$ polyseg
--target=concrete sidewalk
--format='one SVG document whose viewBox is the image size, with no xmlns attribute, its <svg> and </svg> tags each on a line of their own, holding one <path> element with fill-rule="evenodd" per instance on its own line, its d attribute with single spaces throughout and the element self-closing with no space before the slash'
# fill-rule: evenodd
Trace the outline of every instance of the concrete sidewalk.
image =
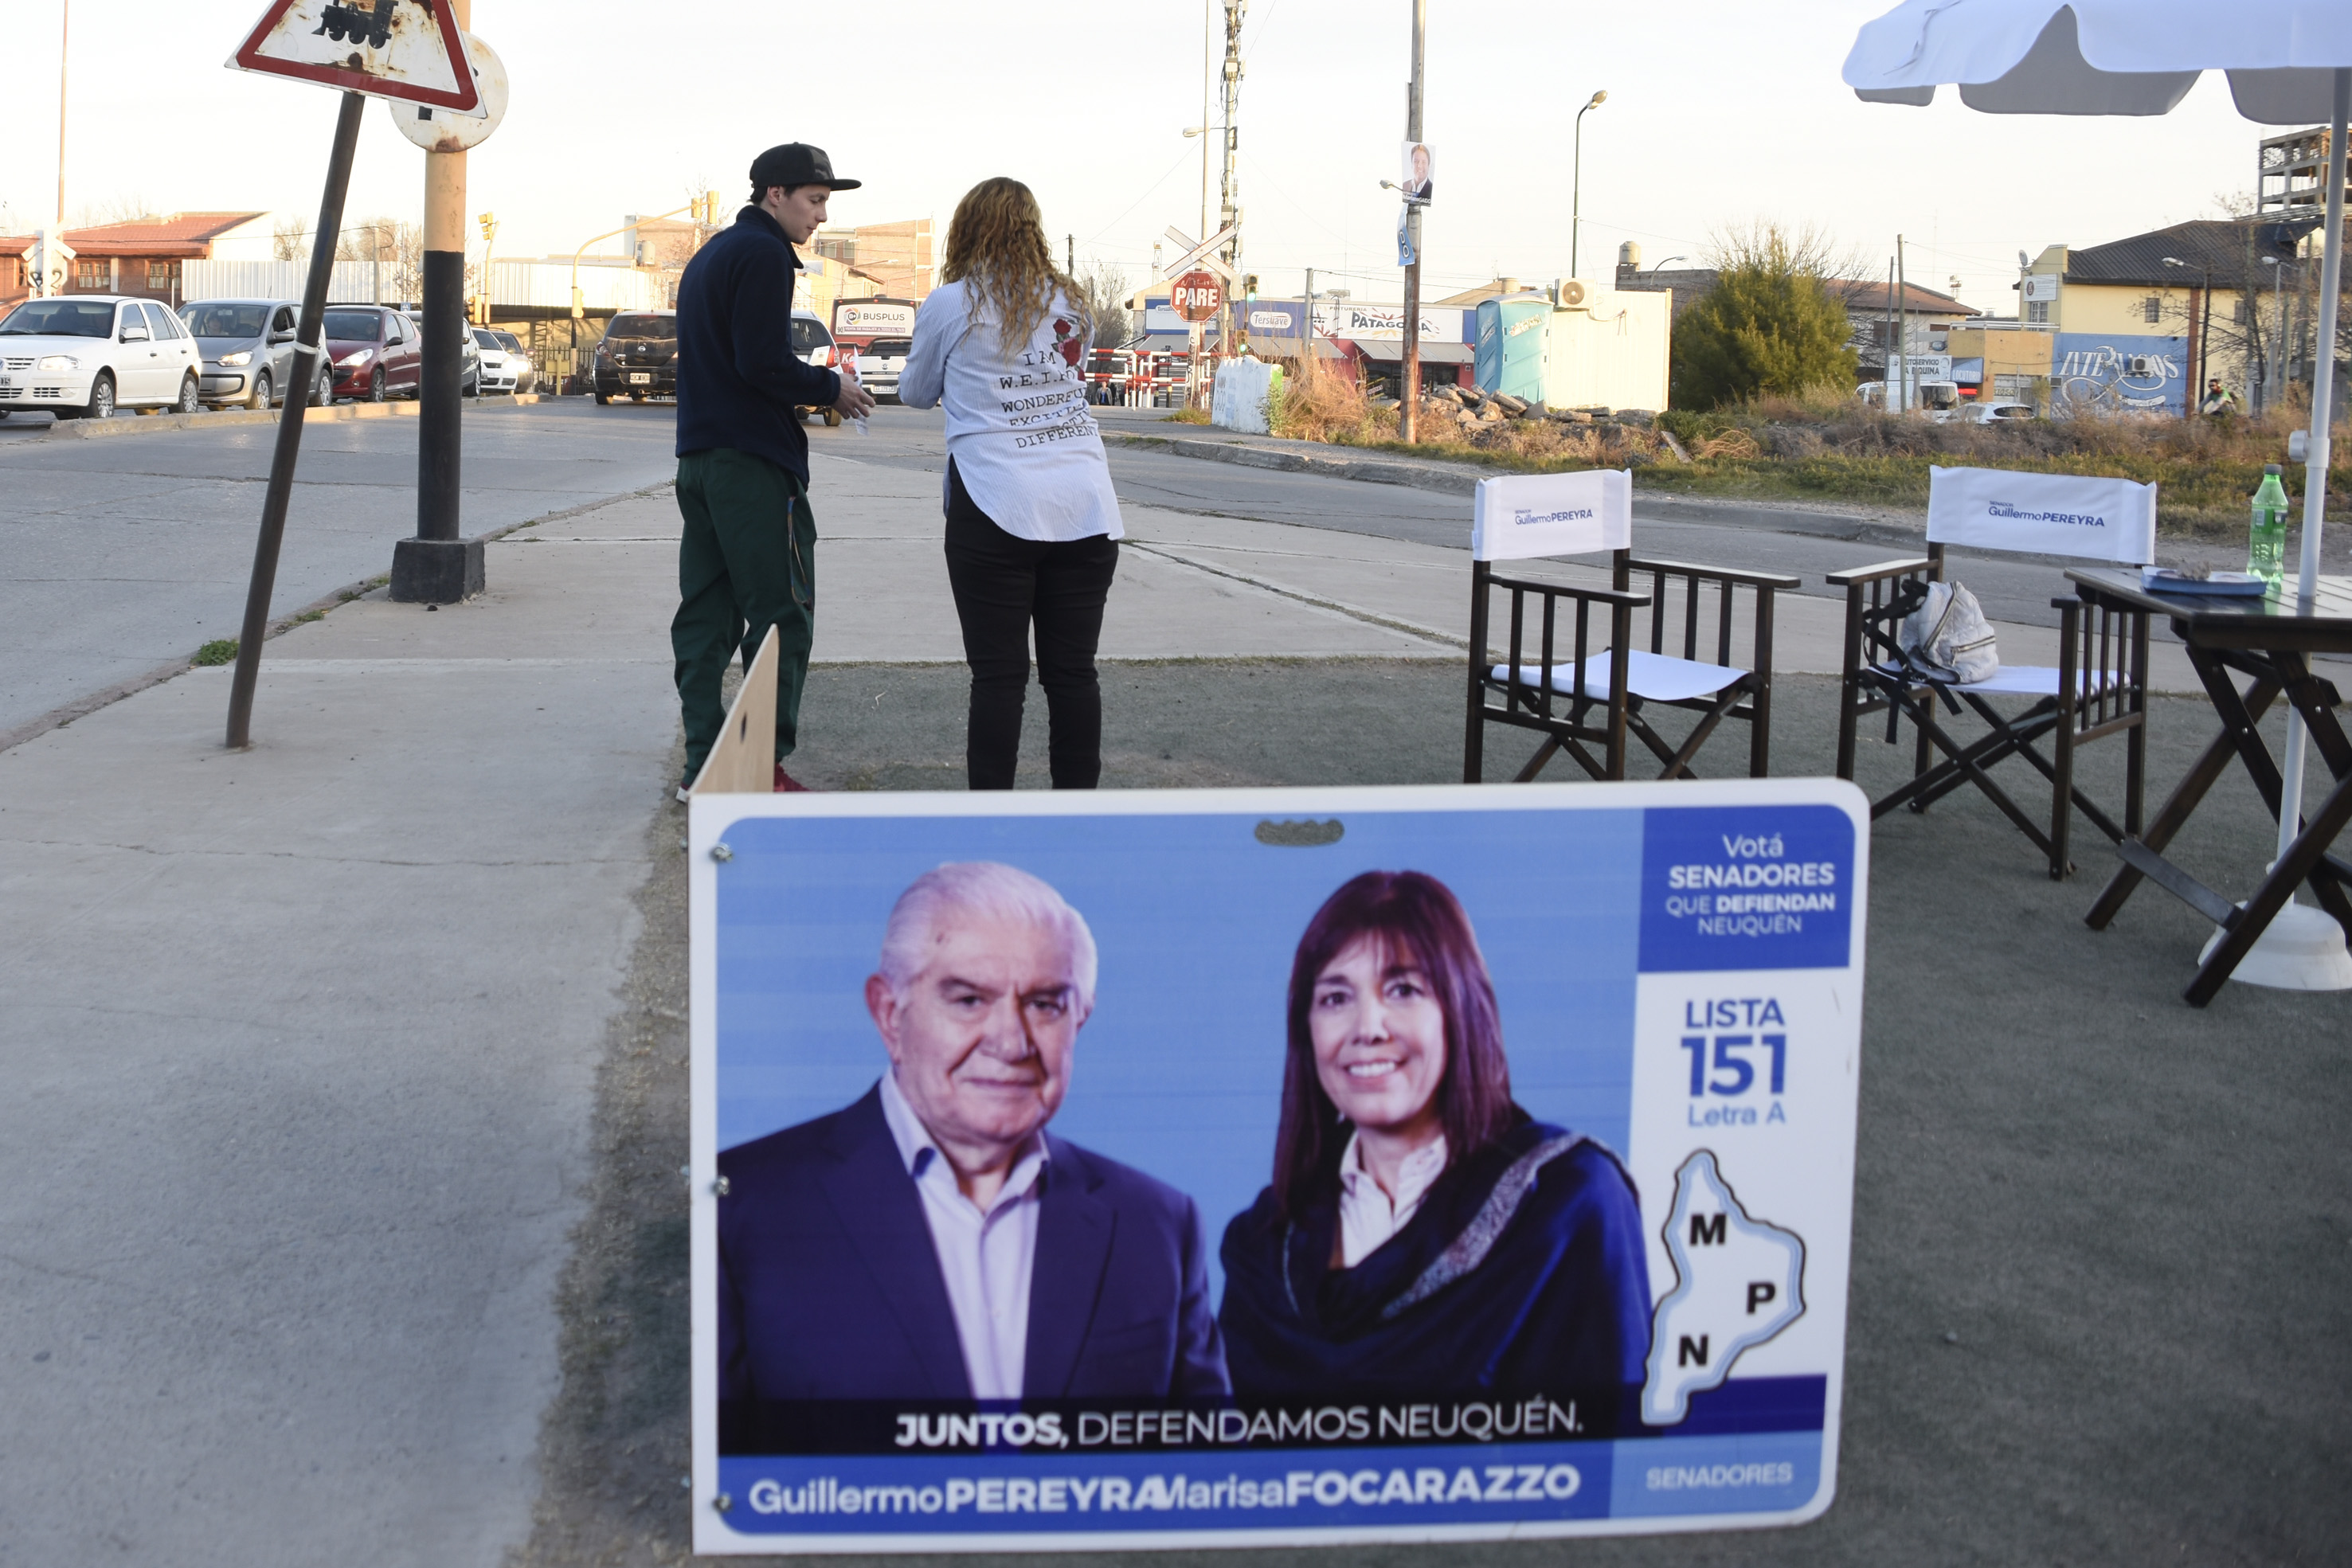
<svg viewBox="0 0 2352 1568">
<path fill-rule="evenodd" d="M 0 1563 L 497 1565 L 530 1534 L 557 1395 L 650 1434 L 641 1452 L 595 1446 L 584 1487 L 551 1503 L 592 1534 L 611 1513 L 667 1542 L 681 1535 L 682 1228 L 674 1202 L 682 1121 L 652 1097 L 635 1144 L 600 1120 L 598 1081 L 683 1082 L 682 915 L 674 898 L 676 721 L 666 631 L 675 600 L 676 507 L 664 490 L 523 528 L 489 547 L 489 595 L 436 612 L 362 598 L 268 644 L 249 753 L 220 749 L 228 671 L 188 673 L 0 754 Z M 1467 564 L 1456 550 L 1137 507 L 1108 628 L 1119 781 L 1388 782 L 1445 777 L 1456 757 Z M 2172 1145 L 2136 1119 L 2138 1034 L 2168 1040 L 2158 1123 L 2173 1127 L 2235 1062 L 2180 1046 L 2208 1030 L 2168 995 L 2194 923 L 2145 892 L 2129 929 L 2094 939 L 2078 925 L 2083 883 L 2052 887 L 2008 826 L 1963 800 L 1885 825 L 1881 871 L 1916 892 L 1880 902 L 1896 936 L 1874 961 L 1874 1039 L 1929 1055 L 1925 1087 L 1864 1124 L 1961 1151 L 2004 1138 L 2003 1119 L 2105 1118 L 2117 1150 L 2080 1216 L 2133 1209 L 2120 1241 L 2135 1291 L 2170 1276 L 2162 1202 L 2139 1215 L 2127 1184 Z M 819 660 L 805 727 L 815 782 L 953 787 L 961 745 L 960 641 L 940 559 L 937 476 L 823 453 L 816 462 Z M 1863 1217 L 1894 1282 L 1858 1270 L 1856 1378 L 1893 1389 L 1851 1433 L 1847 1462 L 1889 1563 L 1930 1537 L 1910 1491 L 1945 1511 L 1958 1493 L 1902 1431 L 1948 1422 L 1978 1448 L 2053 1441 L 2033 1420 L 1871 1360 L 1943 1312 L 1887 1301 L 1952 1280 L 1936 1260 L 1981 1257 L 2015 1217 L 1976 1185 L 1957 1207 L 1900 1170 L 1891 1144 L 1865 1168 L 1902 1199 L 1865 1197 Z M 2216 1109 L 2271 1192 L 2328 1115 L 2324 1040 L 2258 1101 Z M 2030 1289 L 1981 1291 L 1972 1312 L 2026 1312 L 2032 1336 L 2067 1333 L 2077 1306 L 2060 1292 L 2084 1239 L 2037 1247 Z M 2341 1207 L 2342 1162 L 2322 1159 L 2304 1192 L 2214 1265 L 2217 1281 Z M 2324 1029 L 2335 1000 L 2231 993 L 2229 1040 Z M 1825 767 L 1819 684 L 1792 693 L 1785 770 Z M 2297 1311 L 2343 1275 L 2344 1241 L 2331 1218 L 2305 1280 L 2279 1307 Z M 1754 1540 L 1651 1543 L 1641 1561 L 1737 1561 Z M 625 1230 L 573 1229 L 629 1160 Z M 2116 1385 L 2106 1360 L 2054 1356 L 2074 1400 Z M 2257 1385 L 2221 1346 L 2201 1357 L 2200 1390 Z M 1982 988 L 2014 981 L 1990 1040 L 1969 1035 Z M 617 1530 L 576 1551 L 541 1543 L 544 1562 L 619 1561 Z M 2210 1228 L 2186 1166 L 2159 1192 Z M 2064 1507 L 2114 1500 L 2080 1468 L 2065 1474 Z M 2088 1012 L 2068 1009 L 2068 971 L 2104 967 Z M 618 1257 L 644 1265 L 636 1294 L 598 1295 Z M 2089 1017 L 2091 1075 L 2059 1058 Z M 1970 1051 L 2000 1067 L 1991 1088 L 1956 1075 Z M 2144 1391 L 2145 1429 L 2189 1427 Z M 2179 703 L 2163 731 L 2177 750 L 2198 720 Z M 2298 1434 L 2340 1432 L 2294 1401 Z M 2215 854 L 2242 869 L 2256 852 L 2231 839 Z M 1939 914 L 1897 918 L 1939 887 Z M 1791 617 L 1785 650 L 1818 641 Z M 1952 1239 L 1891 1252 L 1892 1236 Z"/>
<path fill-rule="evenodd" d="M 221 749 L 229 670 L 195 670 L 0 755 L 0 1563 L 493 1564 L 528 1526 L 540 1413 L 556 1386 L 551 1295 L 587 1163 L 588 1109 L 598 1048 L 636 930 L 630 897 L 648 872 L 645 829 L 667 786 L 676 723 L 666 646 L 676 513 L 666 494 L 565 521 L 579 546 L 493 543 L 487 599 L 434 612 L 370 598 L 268 644 L 249 753 Z"/>
</svg>

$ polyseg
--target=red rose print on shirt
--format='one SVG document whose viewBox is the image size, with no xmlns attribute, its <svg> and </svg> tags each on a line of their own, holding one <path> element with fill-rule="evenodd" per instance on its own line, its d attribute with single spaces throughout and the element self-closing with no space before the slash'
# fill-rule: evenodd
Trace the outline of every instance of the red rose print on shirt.
<svg viewBox="0 0 2352 1568">
<path fill-rule="evenodd" d="M 1078 366 L 1083 350 L 1083 340 L 1073 324 L 1066 319 L 1056 318 L 1053 322 L 1056 348 L 1068 366 L 1075 369 Z"/>
</svg>

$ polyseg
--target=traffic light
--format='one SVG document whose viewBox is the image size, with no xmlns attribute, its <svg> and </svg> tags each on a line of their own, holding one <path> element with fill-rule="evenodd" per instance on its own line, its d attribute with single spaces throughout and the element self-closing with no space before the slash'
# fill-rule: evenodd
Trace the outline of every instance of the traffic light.
<svg viewBox="0 0 2352 1568">
<path fill-rule="evenodd" d="M 1257 296 L 1259 289 L 1259 279 L 1256 274 L 1245 274 L 1243 279 L 1244 298 L 1254 300 Z"/>
<path fill-rule="evenodd" d="M 478 221 L 486 245 L 493 239 L 497 226 L 497 221 L 494 214 L 486 212 L 478 215 Z"/>
</svg>

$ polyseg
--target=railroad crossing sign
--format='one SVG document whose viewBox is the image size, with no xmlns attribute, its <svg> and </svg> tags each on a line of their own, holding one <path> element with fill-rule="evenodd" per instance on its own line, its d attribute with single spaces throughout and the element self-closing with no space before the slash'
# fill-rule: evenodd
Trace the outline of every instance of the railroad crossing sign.
<svg viewBox="0 0 2352 1568">
<path fill-rule="evenodd" d="M 1175 279 L 1171 303 L 1182 319 L 1192 323 L 1205 322 L 1214 318 L 1224 304 L 1224 291 L 1218 279 L 1206 270 L 1193 270 Z"/>
<path fill-rule="evenodd" d="M 1238 234 L 1238 225 L 1226 227 L 1206 240 L 1196 244 L 1187 235 L 1171 225 L 1163 233 L 1180 247 L 1181 254 L 1162 269 L 1167 276 L 1176 277 L 1196 267 L 1203 267 L 1216 274 L 1229 287 L 1236 279 L 1233 269 L 1214 253 Z"/>
<path fill-rule="evenodd" d="M 451 5 L 424 0 L 274 0 L 227 63 L 227 68 L 278 75 L 374 97 L 408 102 L 465 117 L 485 117 L 487 110 Z"/>
</svg>

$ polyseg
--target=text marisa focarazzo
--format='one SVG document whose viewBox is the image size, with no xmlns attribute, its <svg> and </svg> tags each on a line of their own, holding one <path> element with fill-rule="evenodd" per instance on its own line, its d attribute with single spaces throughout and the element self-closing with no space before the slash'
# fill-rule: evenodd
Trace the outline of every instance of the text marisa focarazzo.
<svg viewBox="0 0 2352 1568">
<path fill-rule="evenodd" d="M 1078 1412 L 1067 1425 L 1063 1413 L 899 1414 L 894 1441 L 901 1448 L 1071 1448 L 1119 1447 L 1241 1446 L 1263 1441 L 1275 1444 L 1360 1442 L 1377 1439 L 1490 1441 L 1580 1433 L 1573 1398 L 1564 1406 L 1540 1396 L 1519 1403 L 1418 1404 L 1395 1406 L 1327 1406 L 1304 1410 L 1165 1409 Z"/>
</svg>

